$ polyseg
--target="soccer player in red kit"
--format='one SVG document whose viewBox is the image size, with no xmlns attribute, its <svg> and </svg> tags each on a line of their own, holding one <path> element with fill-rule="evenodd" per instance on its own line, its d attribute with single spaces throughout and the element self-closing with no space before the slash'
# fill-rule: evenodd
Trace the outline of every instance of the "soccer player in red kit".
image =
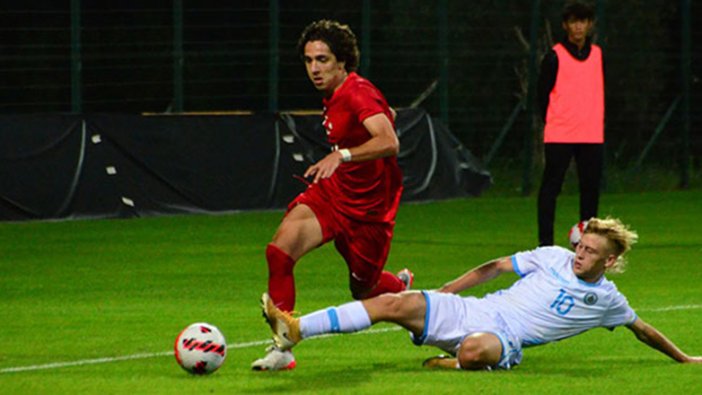
<svg viewBox="0 0 702 395">
<path fill-rule="evenodd" d="M 395 220 L 402 190 L 402 174 L 396 159 L 400 147 L 394 126 L 394 113 L 380 91 L 367 80 L 354 73 L 360 57 L 355 36 L 348 26 L 335 21 L 321 20 L 307 25 L 298 42 L 298 50 L 305 64 L 308 76 L 317 90 L 324 94 L 323 124 L 333 151 L 306 170 L 304 177 L 312 179 L 309 187 L 291 202 L 287 212 L 266 251 L 269 273 L 268 292 L 275 305 L 283 311 L 292 311 L 295 301 L 293 266 L 304 254 L 333 239 L 336 248 L 348 264 L 351 294 L 356 299 L 365 299 L 389 292 L 399 292 L 409 288 L 414 277 L 406 268 L 396 275 L 383 270 L 389 253 Z M 291 352 L 270 347 L 266 356 L 253 362 L 252 368 L 256 370 L 281 370 L 295 368 L 295 360 Z"/>
</svg>

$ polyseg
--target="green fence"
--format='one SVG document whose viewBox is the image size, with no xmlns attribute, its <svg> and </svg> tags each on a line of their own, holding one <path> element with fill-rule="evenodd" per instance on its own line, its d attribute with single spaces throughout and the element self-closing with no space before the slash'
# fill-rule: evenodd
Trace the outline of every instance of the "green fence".
<svg viewBox="0 0 702 395">
<path fill-rule="evenodd" d="M 502 0 L 482 1 L 434 0 L 285 1 L 120 1 L 108 7 L 101 2 L 73 0 L 66 2 L 35 1 L 6 3 L 0 11 L 0 29 L 2 36 L 0 75 L 0 112 L 7 114 L 41 112 L 118 112 L 281 111 L 319 108 L 321 101 L 306 77 L 294 47 L 302 27 L 316 18 L 334 18 L 350 24 L 359 37 L 362 53 L 361 72 L 382 89 L 394 107 L 419 105 L 447 123 L 460 141 L 490 165 L 505 166 L 522 175 L 521 192 L 530 193 L 534 169 L 540 167 L 540 121 L 535 114 L 533 87 L 541 55 L 561 37 L 560 16 L 562 2 L 542 0 Z M 605 50 L 607 73 L 607 165 L 635 169 L 653 165 L 675 170 L 682 187 L 689 185 L 690 171 L 699 171 L 702 154 L 702 96 L 699 79 L 702 74 L 702 3 L 688 0 L 601 0 L 594 2 L 598 19 L 595 39 Z"/>
</svg>

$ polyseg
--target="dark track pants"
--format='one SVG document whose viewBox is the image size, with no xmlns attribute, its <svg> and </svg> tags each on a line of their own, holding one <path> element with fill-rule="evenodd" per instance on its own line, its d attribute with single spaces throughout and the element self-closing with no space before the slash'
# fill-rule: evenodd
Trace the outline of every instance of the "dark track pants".
<svg viewBox="0 0 702 395">
<path fill-rule="evenodd" d="M 586 220 L 597 216 L 601 181 L 603 168 L 603 160 L 604 144 L 568 144 L 548 143 L 544 145 L 545 165 L 538 197 L 538 233 L 540 246 L 553 245 L 554 241 L 554 226 L 557 196 L 560 194 L 565 175 L 572 157 L 575 159 L 579 183 L 580 199 L 580 220 Z"/>
</svg>

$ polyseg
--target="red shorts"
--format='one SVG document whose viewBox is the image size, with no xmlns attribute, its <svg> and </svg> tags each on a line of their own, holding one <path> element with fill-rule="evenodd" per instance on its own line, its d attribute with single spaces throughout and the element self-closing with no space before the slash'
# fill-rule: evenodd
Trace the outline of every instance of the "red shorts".
<svg viewBox="0 0 702 395">
<path fill-rule="evenodd" d="M 349 281 L 351 290 L 354 295 L 358 293 L 362 294 L 372 289 L 376 286 L 387 260 L 393 235 L 394 222 L 369 222 L 356 220 L 345 215 L 334 208 L 329 202 L 331 201 L 321 189 L 312 187 L 296 197 L 288 206 L 288 212 L 300 204 L 305 204 L 313 211 L 321 227 L 323 238 L 322 244 L 335 240 L 335 246 L 346 262 L 349 270 Z"/>
</svg>

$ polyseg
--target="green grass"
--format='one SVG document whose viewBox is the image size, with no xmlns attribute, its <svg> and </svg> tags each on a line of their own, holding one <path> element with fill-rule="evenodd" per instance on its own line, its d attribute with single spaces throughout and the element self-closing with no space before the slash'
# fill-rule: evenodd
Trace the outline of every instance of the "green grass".
<svg viewBox="0 0 702 395">
<path fill-rule="evenodd" d="M 681 365 L 638 342 L 626 328 L 611 332 L 601 329 L 558 343 L 526 350 L 523 364 L 509 372 L 478 373 L 422 370 L 421 361 L 440 352 L 434 348 L 413 346 L 404 331 L 396 330 L 312 339 L 295 348 L 299 368 L 289 372 L 262 373 L 249 371 L 250 362 L 263 354 L 264 345 L 245 346 L 270 337 L 257 303 L 268 277 L 263 251 L 282 215 L 279 211 L 212 216 L 180 216 L 124 220 L 0 223 L 0 393 L 72 394 L 77 393 L 133 394 L 240 393 L 489 393 L 688 393 L 699 386 L 702 366 Z M 702 222 L 702 191 L 629 194 L 607 194 L 602 197 L 601 214 L 620 217 L 640 233 L 640 242 L 630 254 L 628 272 L 612 277 L 642 318 L 654 325 L 690 354 L 702 354 L 702 340 L 697 333 L 702 326 L 702 244 L 698 225 Z M 534 198 L 494 197 L 401 206 L 388 268 L 395 271 L 407 266 L 415 270 L 415 288 L 434 288 L 489 259 L 532 247 L 536 240 Z M 208 377 L 192 377 L 180 369 L 170 354 L 120 361 L 13 372 L 6 371 L 16 367 L 168 352 L 181 328 L 200 320 L 218 325 L 232 346 L 222 369 Z M 298 310 L 304 313 L 349 301 L 346 266 L 331 246 L 325 246 L 305 257 L 297 266 Z M 577 196 L 560 197 L 556 228 L 560 243 L 565 245 L 567 229 L 576 221 Z M 515 277 L 505 276 L 467 293 L 477 295 L 509 285 Z M 684 309 L 660 310 L 677 306 L 688 306 Z"/>
</svg>

